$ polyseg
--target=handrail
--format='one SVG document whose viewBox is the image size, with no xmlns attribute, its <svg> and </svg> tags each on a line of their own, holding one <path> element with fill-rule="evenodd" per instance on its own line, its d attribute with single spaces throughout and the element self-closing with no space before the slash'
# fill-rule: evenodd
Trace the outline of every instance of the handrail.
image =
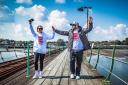
<svg viewBox="0 0 128 85">
<path fill-rule="evenodd" d="M 96 69 L 99 61 L 99 57 L 100 51 L 100 47 L 98 47 L 98 54 L 96 55 L 98 55 L 96 63 L 94 69 Z"/>
<path fill-rule="evenodd" d="M 91 47 L 90 51 L 91 50 L 90 58 L 88 62 L 89 63 L 90 63 L 92 56 L 93 45 L 95 44 L 91 43 Z"/>
<path fill-rule="evenodd" d="M 109 71 L 107 70 L 108 74 L 105 80 L 103 80 L 103 83 L 105 83 L 105 84 L 110 84 L 112 82 L 110 81 L 111 75 L 113 75 L 124 83 L 127 84 L 127 82 L 124 81 L 125 81 L 112 72 L 114 67 L 114 62 L 115 62 L 115 60 L 117 60 L 117 59 L 115 59 L 115 52 L 116 52 L 116 44 L 114 45 L 114 47 L 113 47 L 113 51 L 112 51 L 112 58 L 111 59 L 112 61 L 111 61 L 111 67 Z M 97 54 L 97 60 L 96 60 L 96 64 L 94 65 L 94 69 L 92 69 L 93 70 L 96 69 L 99 62 L 99 59 L 100 57 L 99 56 L 100 55 L 100 47 L 98 47 L 98 54 Z M 90 49 L 91 50 L 91 53 L 90 52 L 91 55 L 88 61 L 88 63 L 90 64 L 91 61 L 91 57 L 92 57 L 92 49 Z M 118 60 L 119 61 L 119 60 Z M 121 62 L 121 61 L 120 61 Z M 100 66 L 101 66 L 101 65 Z"/>
<path fill-rule="evenodd" d="M 116 45 L 114 45 L 112 56 L 112 61 L 110 70 L 107 77 L 106 78 L 103 82 L 106 83 L 111 83 L 110 79 L 112 71 L 113 71 L 114 63 L 115 58 L 114 60 L 115 55 Z"/>
<path fill-rule="evenodd" d="M 122 79 L 115 74 L 111 72 L 112 75 L 119 79 L 120 80 L 124 83 L 127 84 L 127 82 Z M 100 65 L 98 66 L 100 67 L 107 71 L 108 72 L 110 72 L 109 70 Z"/>
</svg>

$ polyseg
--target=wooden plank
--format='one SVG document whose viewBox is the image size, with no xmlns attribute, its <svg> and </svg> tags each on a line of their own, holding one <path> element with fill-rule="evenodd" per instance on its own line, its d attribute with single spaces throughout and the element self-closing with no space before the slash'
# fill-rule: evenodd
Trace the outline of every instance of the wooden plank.
<svg viewBox="0 0 128 85">
<path fill-rule="evenodd" d="M 84 62 L 84 69 L 86 69 L 86 71 L 88 74 L 88 76 L 92 77 L 91 81 L 93 82 L 93 85 L 103 85 L 101 80 L 104 78 L 98 79 L 94 79 L 95 77 L 100 76 L 96 71 L 92 71 L 86 64 L 86 62 Z"/>
<path fill-rule="evenodd" d="M 63 71 L 62 78 L 60 82 L 60 85 L 69 85 L 69 70 L 70 72 L 69 63 L 69 52 L 66 58 L 66 63 Z M 64 78 L 63 79 L 63 77 L 64 77 Z"/>
<path fill-rule="evenodd" d="M 55 76 L 55 74 L 63 61 L 64 56 L 66 54 L 64 53 L 62 54 L 64 54 L 63 56 L 59 56 L 62 58 L 58 61 L 55 62 L 57 63 L 55 67 L 54 65 L 54 67 L 50 73 L 48 74 L 49 78 L 51 75 L 51 77 Z M 51 83 L 52 79 L 47 78 L 48 79 L 44 79 L 46 80 L 40 84 L 44 85 L 51 85 L 52 81 Z"/>
<path fill-rule="evenodd" d="M 64 68 L 67 62 L 66 62 L 68 55 L 68 53 L 66 53 L 65 57 L 64 57 L 62 65 L 60 67 L 57 72 L 55 76 L 57 77 L 57 76 L 61 77 L 57 79 L 53 79 L 52 84 L 53 85 L 59 85 L 60 83 L 61 78 L 63 73 Z"/>
<path fill-rule="evenodd" d="M 81 78 L 81 79 L 77 80 L 77 85 L 86 85 L 84 78 Z M 81 65 L 81 69 L 80 76 L 81 77 L 82 74 L 82 76 L 86 74 L 83 72 L 83 65 Z M 89 85 L 90 85 L 90 84 L 89 83 Z"/>
<path fill-rule="evenodd" d="M 61 53 L 52 61 L 44 68 L 44 76 L 47 76 L 57 63 L 55 62 L 58 61 L 62 58 L 60 56 L 64 55 L 62 54 L 66 52 L 66 50 Z M 29 84 L 30 85 L 37 85 L 38 83 L 38 85 L 42 83 L 45 79 L 46 78 L 41 78 L 43 79 L 34 79 L 35 81 L 34 82 Z"/>
<path fill-rule="evenodd" d="M 82 63 L 81 67 L 82 65 L 81 70 L 81 78 L 82 76 L 85 82 L 85 85 L 95 85 L 90 78 L 89 80 L 88 77 L 89 76 L 90 76 L 87 72 L 87 70 L 83 67 L 85 67 L 85 63 L 84 65 L 82 61 Z"/>
<path fill-rule="evenodd" d="M 52 81 L 52 85 L 59 85 L 60 81 L 64 68 L 66 62 L 67 52 L 63 60 L 63 61 L 60 66 L 58 70 L 55 75 L 55 77 L 59 77 L 57 79 L 53 79 Z"/>
<path fill-rule="evenodd" d="M 70 79 L 69 77 L 69 85 L 77 85 L 77 80 L 75 79 Z"/>
</svg>

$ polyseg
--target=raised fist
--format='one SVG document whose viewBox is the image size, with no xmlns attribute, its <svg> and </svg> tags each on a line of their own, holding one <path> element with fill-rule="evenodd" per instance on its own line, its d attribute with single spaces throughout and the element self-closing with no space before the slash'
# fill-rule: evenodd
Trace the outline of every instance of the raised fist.
<svg viewBox="0 0 128 85">
<path fill-rule="evenodd" d="M 92 23 L 93 21 L 93 19 L 90 15 L 89 19 L 89 23 Z"/>
<path fill-rule="evenodd" d="M 30 24 L 35 20 L 33 19 L 29 19 L 28 22 L 29 20 L 29 24 Z"/>
<path fill-rule="evenodd" d="M 52 27 L 53 31 L 55 31 L 55 27 L 53 25 Z"/>
</svg>

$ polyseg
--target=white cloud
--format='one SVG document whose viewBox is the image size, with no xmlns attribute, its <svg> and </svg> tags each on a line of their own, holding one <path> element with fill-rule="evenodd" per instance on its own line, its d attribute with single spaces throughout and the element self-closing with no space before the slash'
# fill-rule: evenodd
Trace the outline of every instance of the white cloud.
<svg viewBox="0 0 128 85">
<path fill-rule="evenodd" d="M 57 2 L 55 3 L 64 4 L 65 2 L 65 0 L 54 0 Z"/>
<path fill-rule="evenodd" d="M 34 5 L 33 7 L 29 8 L 25 8 L 21 6 L 15 9 L 16 13 L 16 14 L 24 16 L 29 16 L 27 17 L 34 18 L 36 20 L 41 20 L 43 18 L 44 14 L 44 12 L 46 8 L 41 5 Z"/>
<path fill-rule="evenodd" d="M 32 34 L 31 34 L 29 29 L 26 25 L 18 24 L 15 23 L 13 28 L 15 36 L 15 39 L 18 39 L 19 38 L 24 40 L 25 38 L 25 41 L 28 36 L 31 40 L 32 38 Z"/>
<path fill-rule="evenodd" d="M 118 40 L 116 39 L 121 40 L 122 40 L 126 38 L 127 36 L 128 38 L 128 33 L 127 29 L 128 31 L 128 26 L 127 26 L 124 24 L 118 24 L 114 26 L 109 26 L 111 27 L 107 28 L 106 29 L 99 26 L 95 27 L 91 33 L 89 33 L 89 38 L 92 40 L 98 41 L 99 39 L 99 41 L 108 40 Z"/>
<path fill-rule="evenodd" d="M 22 6 L 19 7 L 15 9 L 15 15 L 16 13 L 15 17 L 16 15 L 18 17 L 14 18 L 17 20 L 16 23 L 4 23 L 4 24 L 0 26 L 0 28 L 4 28 L 2 29 L 0 29 L 0 35 L 1 37 L 6 39 L 9 38 L 7 39 L 22 40 L 33 40 L 33 37 L 31 33 L 29 27 L 29 23 L 28 25 L 27 21 L 29 18 L 34 18 L 35 21 L 33 22 L 33 26 L 36 32 L 36 29 L 37 25 L 42 25 L 44 27 L 44 31 L 49 34 L 53 33 L 52 32 L 52 30 L 51 26 L 53 25 L 58 29 L 64 30 L 64 29 L 67 25 L 68 24 L 68 20 L 66 18 L 66 12 L 57 10 L 54 10 L 49 13 L 46 20 L 42 19 L 44 17 L 44 13 L 46 8 L 40 5 L 35 5 L 29 8 L 26 8 Z M 54 40 L 57 40 L 59 38 L 64 38 L 64 39 L 66 38 L 59 35 L 57 35 Z M 18 16 L 17 15 L 21 15 L 19 16 Z"/>
<path fill-rule="evenodd" d="M 32 0 L 16 0 L 16 3 L 23 3 L 32 4 Z"/>
<path fill-rule="evenodd" d="M 24 16 L 25 15 L 27 15 L 27 13 L 24 7 L 20 6 L 21 7 L 16 8 L 16 13 Z"/>
<path fill-rule="evenodd" d="M 68 20 L 66 18 L 66 12 L 62 11 L 62 12 L 58 10 L 53 10 L 50 14 L 48 18 L 49 24 L 54 26 L 59 29 L 61 29 L 65 28 L 68 23 Z"/>
</svg>

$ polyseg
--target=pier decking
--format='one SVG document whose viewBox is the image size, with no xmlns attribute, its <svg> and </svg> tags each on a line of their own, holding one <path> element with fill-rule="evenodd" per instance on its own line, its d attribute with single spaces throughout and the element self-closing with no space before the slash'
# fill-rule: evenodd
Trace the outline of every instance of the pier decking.
<svg viewBox="0 0 128 85">
<path fill-rule="evenodd" d="M 43 73 L 44 75 L 42 79 L 34 79 L 27 84 L 30 85 L 102 85 L 102 79 L 104 78 L 97 73 L 95 72 L 97 71 L 93 71 L 88 67 L 86 62 L 84 62 L 82 63 L 81 72 L 81 79 L 78 80 L 74 79 L 70 79 L 69 59 L 69 52 L 67 50 L 67 49 L 65 50 L 60 54 L 52 61 L 44 68 Z"/>
</svg>

